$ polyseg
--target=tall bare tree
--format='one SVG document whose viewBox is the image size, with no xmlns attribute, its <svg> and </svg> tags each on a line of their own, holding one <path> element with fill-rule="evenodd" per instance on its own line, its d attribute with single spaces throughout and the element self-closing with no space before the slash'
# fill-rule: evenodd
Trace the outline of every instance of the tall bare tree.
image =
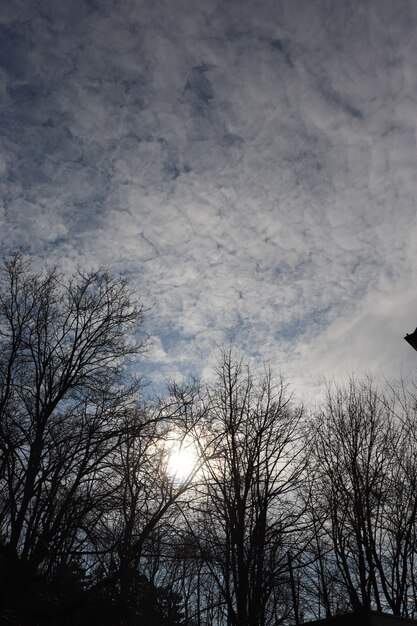
<svg viewBox="0 0 417 626">
<path fill-rule="evenodd" d="M 235 626 L 264 626 L 291 611 L 292 605 L 288 582 L 288 555 L 291 533 L 295 533 L 302 514 L 296 496 L 298 482 L 302 474 L 298 428 L 303 413 L 301 408 L 293 408 L 285 386 L 281 380 L 275 383 L 268 369 L 260 376 L 256 376 L 242 359 L 236 358 L 232 350 L 224 350 L 216 371 L 217 381 L 208 387 L 205 414 L 206 429 L 199 438 L 204 467 L 199 506 L 190 527 L 199 539 L 200 553 L 220 593 L 228 624 Z"/>
<path fill-rule="evenodd" d="M 392 395 L 393 388 L 383 391 L 368 380 L 363 381 L 351 380 L 347 386 L 330 388 L 320 413 L 314 417 L 310 438 L 313 442 L 310 471 L 313 478 L 312 516 L 315 531 L 317 587 L 321 589 L 326 614 L 338 610 L 337 597 L 330 598 L 329 587 L 343 588 L 351 608 L 389 610 L 395 614 L 409 616 L 416 599 L 413 577 L 417 513 L 415 410 L 416 403 L 408 393 Z"/>
<path fill-rule="evenodd" d="M 137 335 L 144 309 L 133 297 L 125 280 L 111 277 L 106 271 L 77 272 L 68 278 L 56 266 L 37 273 L 32 270 L 30 259 L 19 252 L 3 262 L 0 287 L 0 493 L 2 553 L 10 571 L 22 564 L 27 568 L 49 567 L 52 561 L 56 563 L 64 546 L 78 541 L 85 517 L 102 491 L 103 460 L 119 437 L 121 419 L 137 393 L 137 385 L 128 379 L 126 367 L 130 358 L 139 354 L 144 349 L 144 340 Z"/>
</svg>

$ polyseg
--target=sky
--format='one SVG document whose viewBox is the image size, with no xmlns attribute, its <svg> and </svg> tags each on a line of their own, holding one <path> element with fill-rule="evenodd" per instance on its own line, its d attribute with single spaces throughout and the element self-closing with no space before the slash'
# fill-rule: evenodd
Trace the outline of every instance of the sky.
<svg viewBox="0 0 417 626">
<path fill-rule="evenodd" d="M 82 0 L 3 0 L 0 9 L 0 253 L 27 245 L 36 262 L 60 263 L 65 270 L 102 265 L 126 277 L 148 310 L 144 326 L 150 337 L 147 359 L 139 366 L 154 386 L 192 371 L 206 376 L 220 346 L 231 343 L 258 363 L 266 360 L 304 399 L 317 398 L 324 378 L 344 379 L 349 373 L 366 371 L 389 378 L 415 374 L 417 354 L 402 338 L 417 326 L 417 159 L 417 3 L 413 0 Z"/>
</svg>

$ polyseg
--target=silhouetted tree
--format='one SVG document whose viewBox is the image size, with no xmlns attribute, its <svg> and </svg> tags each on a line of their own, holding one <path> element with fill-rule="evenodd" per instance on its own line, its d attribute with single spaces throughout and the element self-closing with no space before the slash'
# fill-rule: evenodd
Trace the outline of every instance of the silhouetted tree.
<svg viewBox="0 0 417 626">
<path fill-rule="evenodd" d="M 311 435 L 314 442 L 311 458 L 312 491 L 313 495 L 311 517 L 314 525 L 315 565 L 318 576 L 317 585 L 326 614 L 337 611 L 342 589 L 352 608 L 389 610 L 398 615 L 409 615 L 415 603 L 414 564 L 417 511 L 417 472 L 415 426 L 415 401 L 406 393 L 395 398 L 389 389 L 385 394 L 377 390 L 371 381 L 359 382 L 351 379 L 347 387 L 330 387 L 321 412 L 314 417 Z"/>
<path fill-rule="evenodd" d="M 243 360 L 236 358 L 230 349 L 222 352 L 215 383 L 208 386 L 205 414 L 205 431 L 199 438 L 204 465 L 200 496 L 194 519 L 190 519 L 190 528 L 198 539 L 201 556 L 219 590 L 227 618 L 227 623 L 236 626 L 259 626 L 274 622 L 292 610 L 288 573 L 287 551 L 302 515 L 297 497 L 297 488 L 303 469 L 300 458 L 300 444 L 298 428 L 303 414 L 302 409 L 293 407 L 285 386 L 281 380 L 275 383 L 267 369 L 261 377 L 253 374 Z"/>
<path fill-rule="evenodd" d="M 117 572 L 119 591 L 119 602 L 121 606 L 126 605 L 137 572 L 142 570 L 141 561 L 145 556 L 148 561 L 152 557 L 158 558 L 158 554 L 151 554 L 155 547 L 153 539 L 157 530 L 164 529 L 168 536 L 180 514 L 181 498 L 192 484 L 193 473 L 180 482 L 168 472 L 169 451 L 169 439 L 172 430 L 179 428 L 181 410 L 176 406 L 171 405 L 169 410 L 166 405 L 154 419 L 149 420 L 149 416 L 154 414 L 149 410 L 147 424 L 136 429 L 134 420 L 127 423 L 126 432 L 116 449 L 111 461 L 113 483 L 115 492 L 111 499 L 111 505 L 101 519 L 98 526 L 98 534 L 102 547 L 107 539 L 107 549 L 112 558 L 112 563 L 117 565 Z"/>
<path fill-rule="evenodd" d="M 68 564 L 86 532 L 86 520 L 96 504 L 111 487 L 106 482 L 106 459 L 111 449 L 118 443 L 123 426 L 122 419 L 137 394 L 137 385 L 128 380 L 126 368 L 129 359 L 143 351 L 144 341 L 136 336 L 144 308 L 132 296 L 125 280 L 112 278 L 106 271 L 78 272 L 68 278 L 56 267 L 33 273 L 30 260 L 21 252 L 4 261 L 0 285 L 0 527 L 2 541 L 2 557 L 6 565 L 8 586 L 24 586 L 24 579 L 41 572 L 51 576 L 61 567 Z"/>
</svg>

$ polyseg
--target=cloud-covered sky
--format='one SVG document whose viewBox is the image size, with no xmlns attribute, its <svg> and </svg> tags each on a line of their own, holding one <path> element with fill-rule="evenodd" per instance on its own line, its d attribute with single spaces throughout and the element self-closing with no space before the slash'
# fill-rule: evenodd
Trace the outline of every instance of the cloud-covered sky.
<svg viewBox="0 0 417 626">
<path fill-rule="evenodd" d="M 150 308 L 145 322 L 152 339 L 145 370 L 154 381 L 192 371 L 204 372 L 220 346 L 231 341 L 258 361 L 266 360 L 308 398 L 315 394 L 322 375 L 342 377 L 353 370 L 368 370 L 390 376 L 406 375 L 417 367 L 417 355 L 402 338 L 417 326 L 417 151 L 417 3 L 413 0 L 71 0 L 5 0 L 0 6 L 1 176 L 0 251 L 30 244 L 34 258 L 63 264 L 69 271 L 76 265 L 103 265 L 128 277 L 141 300 Z"/>
</svg>

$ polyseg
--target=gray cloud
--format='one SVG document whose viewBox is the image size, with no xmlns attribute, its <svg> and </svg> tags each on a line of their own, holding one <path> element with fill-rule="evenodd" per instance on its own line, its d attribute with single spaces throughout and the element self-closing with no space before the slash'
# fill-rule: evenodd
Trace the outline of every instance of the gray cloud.
<svg viewBox="0 0 417 626">
<path fill-rule="evenodd" d="M 341 375 L 351 367 L 382 369 L 391 375 L 414 367 L 413 354 L 400 337 L 415 326 L 416 180 L 416 7 L 412 1 L 320 2 L 184 2 L 109 2 L 37 3 L 21 0 L 3 8 L 0 17 L 0 45 L 2 97 L 0 179 L 2 198 L 0 244 L 3 250 L 30 243 L 34 257 L 63 261 L 65 265 L 102 263 L 128 276 L 145 302 L 151 306 L 146 322 L 154 341 L 147 367 L 153 378 L 204 368 L 218 345 L 230 339 L 259 359 L 266 358 L 311 394 L 323 372 Z"/>
</svg>

